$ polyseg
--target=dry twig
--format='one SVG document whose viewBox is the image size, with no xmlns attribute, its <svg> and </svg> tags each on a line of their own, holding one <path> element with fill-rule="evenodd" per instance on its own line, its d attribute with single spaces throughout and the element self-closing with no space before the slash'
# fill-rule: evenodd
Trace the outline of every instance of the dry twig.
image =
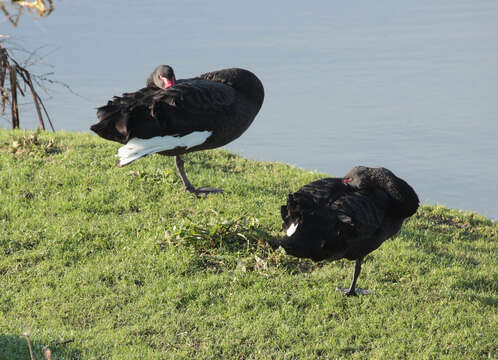
<svg viewBox="0 0 498 360">
<path fill-rule="evenodd" d="M 39 17 L 47 16 L 53 11 L 54 7 L 52 0 L 34 0 L 32 1 L 12 0 L 10 2 L 11 7 L 14 8 L 14 11 L 17 11 L 17 14 L 12 15 L 7 8 L 5 4 L 6 0 L 0 0 L 0 8 L 6 17 L 13 26 L 17 26 L 20 17 L 22 13 L 23 9 L 34 10 L 36 11 Z"/>
<path fill-rule="evenodd" d="M 4 112 L 7 102 L 10 102 L 11 108 L 12 128 L 19 128 L 19 117 L 17 93 L 18 91 L 23 96 L 25 96 L 23 89 L 18 81 L 18 77 L 20 77 L 24 84 L 24 88 L 28 87 L 30 89 L 38 118 L 42 129 L 45 130 L 45 125 L 43 117 L 42 110 L 52 130 L 55 131 L 52 123 L 45 106 L 38 93 L 37 93 L 33 84 L 32 77 L 29 71 L 18 63 L 0 43 L 0 92 L 1 112 Z M 7 70 L 9 72 L 10 84 L 10 97 L 9 95 L 9 91 L 4 87 Z"/>
<path fill-rule="evenodd" d="M 31 344 L 29 332 L 24 332 L 23 335 L 27 340 L 29 350 L 30 354 L 31 360 L 34 360 L 34 358 L 32 346 Z"/>
</svg>

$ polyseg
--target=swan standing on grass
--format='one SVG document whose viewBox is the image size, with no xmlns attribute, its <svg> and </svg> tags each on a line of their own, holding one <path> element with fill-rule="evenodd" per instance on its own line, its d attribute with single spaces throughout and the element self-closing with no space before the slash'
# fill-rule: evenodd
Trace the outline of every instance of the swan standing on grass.
<svg viewBox="0 0 498 360">
<path fill-rule="evenodd" d="M 261 107 L 264 99 L 264 90 L 261 81 L 251 72 L 243 69 L 233 68 L 206 73 L 194 78 L 177 80 L 172 67 L 165 65 L 157 67 L 147 80 L 146 87 L 132 93 L 126 93 L 119 97 L 115 97 L 97 111 L 98 123 L 91 126 L 91 130 L 105 139 L 126 144 L 118 150 L 119 165 L 124 166 L 148 154 L 157 153 L 164 155 L 175 156 L 175 164 L 187 192 L 198 194 L 219 193 L 223 190 L 209 187 L 195 188 L 188 179 L 185 173 L 182 155 L 190 152 L 211 149 L 223 146 L 239 137 L 251 124 Z"/>
<path fill-rule="evenodd" d="M 356 261 L 352 283 L 349 289 L 342 289 L 343 294 L 351 296 L 363 291 L 355 288 L 357 279 L 360 273 L 362 260 L 368 254 L 376 249 L 387 239 L 399 232 L 404 220 L 416 212 L 419 205 L 419 199 L 413 188 L 386 168 L 372 168 L 357 165 L 342 178 L 327 178 L 309 183 L 288 197 L 287 205 L 281 206 L 281 215 L 286 236 L 280 243 L 287 253 L 302 258 L 310 258 L 316 261 L 327 259 L 332 260 L 344 258 Z"/>
</svg>

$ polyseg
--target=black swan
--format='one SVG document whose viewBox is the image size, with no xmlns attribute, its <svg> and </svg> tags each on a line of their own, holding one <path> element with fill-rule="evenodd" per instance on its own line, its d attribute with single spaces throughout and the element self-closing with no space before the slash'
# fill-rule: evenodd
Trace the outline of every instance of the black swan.
<svg viewBox="0 0 498 360">
<path fill-rule="evenodd" d="M 124 166 L 148 154 L 157 153 L 164 155 L 175 156 L 175 164 L 187 191 L 197 194 L 204 194 L 222 192 L 222 190 L 209 187 L 195 189 L 187 178 L 184 169 L 184 162 L 180 155 L 190 152 L 220 147 L 238 138 L 251 124 L 262 105 L 264 97 L 264 90 L 261 81 L 251 72 L 243 69 L 233 68 L 206 73 L 194 78 L 176 80 L 173 69 L 165 64 L 156 68 L 146 81 L 146 87 L 132 93 L 126 93 L 119 97 L 115 97 L 97 110 L 98 123 L 91 126 L 91 130 L 103 138 L 125 144 L 118 150 L 119 165 Z"/>
<path fill-rule="evenodd" d="M 417 211 L 419 204 L 419 199 L 413 188 L 386 168 L 375 168 L 356 166 L 342 178 L 327 178 L 312 182 L 304 186 L 296 192 L 288 196 L 287 205 L 280 207 L 286 236 L 280 243 L 287 253 L 297 257 L 308 258 L 317 261 L 326 259 L 333 260 L 344 258 L 351 260 L 356 260 L 353 279 L 349 289 L 342 289 L 343 294 L 350 296 L 356 295 L 355 285 L 361 270 L 362 259 L 399 231 L 405 218 L 409 217 Z"/>
</svg>

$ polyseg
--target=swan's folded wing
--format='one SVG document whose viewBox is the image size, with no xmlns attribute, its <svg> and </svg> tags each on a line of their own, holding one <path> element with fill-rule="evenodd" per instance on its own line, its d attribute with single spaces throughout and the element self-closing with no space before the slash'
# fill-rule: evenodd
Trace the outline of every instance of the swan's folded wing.
<svg viewBox="0 0 498 360">
<path fill-rule="evenodd" d="M 343 228 L 348 229 L 349 245 L 355 247 L 362 247 L 366 239 L 371 238 L 382 226 L 389 202 L 388 196 L 382 191 L 377 190 L 367 194 L 357 192 L 345 195 L 330 204 L 330 209 L 335 211 L 338 220 L 345 225 Z"/>
<path fill-rule="evenodd" d="M 190 114 L 200 115 L 205 114 L 223 114 L 230 110 L 236 99 L 236 92 L 232 87 L 219 83 L 202 79 L 197 79 L 189 81 L 180 81 L 172 87 L 165 90 L 161 90 L 155 94 L 152 99 L 153 105 L 166 104 L 173 107 L 177 110 L 186 112 Z"/>
<path fill-rule="evenodd" d="M 341 178 L 324 178 L 305 185 L 294 194 L 296 198 L 305 198 L 309 204 L 315 208 L 320 208 L 326 206 L 349 192 L 348 188 L 343 183 Z"/>
<path fill-rule="evenodd" d="M 211 131 L 215 128 L 222 117 L 232 111 L 236 96 L 235 90 L 229 86 L 211 81 L 200 79 L 195 79 L 188 81 L 181 81 L 168 89 L 152 88 L 144 88 L 134 93 L 126 93 L 119 97 L 115 97 L 96 111 L 100 122 L 90 128 L 102 137 L 124 143 L 133 138 L 147 139 L 156 136 L 178 136 L 183 137 L 192 133 Z"/>
</svg>

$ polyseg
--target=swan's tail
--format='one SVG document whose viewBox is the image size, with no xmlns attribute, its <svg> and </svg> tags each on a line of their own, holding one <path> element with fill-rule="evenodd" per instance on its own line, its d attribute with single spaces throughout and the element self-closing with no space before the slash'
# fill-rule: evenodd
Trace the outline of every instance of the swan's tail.
<svg viewBox="0 0 498 360">
<path fill-rule="evenodd" d="M 211 131 L 200 131 L 181 136 L 174 136 L 170 135 L 166 136 L 158 136 L 147 139 L 135 138 L 130 139 L 127 143 L 118 150 L 119 166 L 124 166 L 142 157 L 153 153 L 176 149 L 177 148 L 183 148 L 187 149 L 204 143 L 212 133 Z"/>
<path fill-rule="evenodd" d="M 122 111 L 121 105 L 106 105 L 99 108 L 97 112 L 97 116 L 100 121 L 90 127 L 91 130 L 101 137 L 105 139 L 122 143 L 126 143 L 129 139 L 124 125 L 127 124 L 129 115 Z"/>
</svg>

